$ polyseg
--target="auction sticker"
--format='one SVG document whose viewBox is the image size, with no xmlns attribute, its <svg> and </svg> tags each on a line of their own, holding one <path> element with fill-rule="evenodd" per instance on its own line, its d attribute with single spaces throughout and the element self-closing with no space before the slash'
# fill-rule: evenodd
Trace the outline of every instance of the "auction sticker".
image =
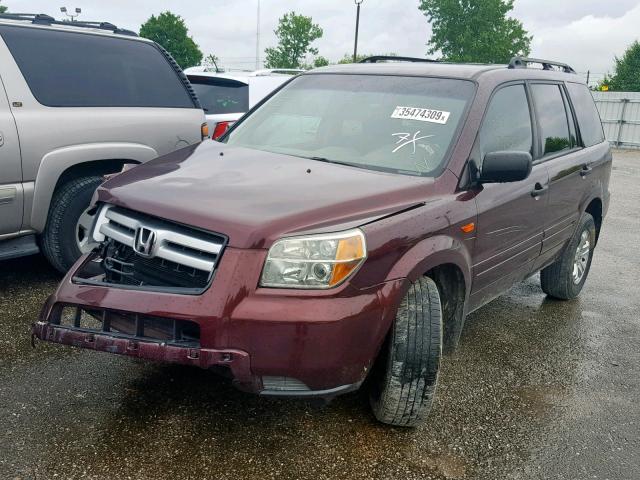
<svg viewBox="0 0 640 480">
<path fill-rule="evenodd" d="M 397 106 L 391 116 L 391 118 L 400 119 L 404 119 L 421 121 L 442 124 L 446 124 L 450 116 L 450 112 L 443 111 L 424 108 L 413 107 Z"/>
</svg>

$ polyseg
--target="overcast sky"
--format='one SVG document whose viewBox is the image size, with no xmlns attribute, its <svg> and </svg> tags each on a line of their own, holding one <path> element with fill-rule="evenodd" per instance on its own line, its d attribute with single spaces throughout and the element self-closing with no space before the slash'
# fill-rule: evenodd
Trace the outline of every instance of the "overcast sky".
<svg viewBox="0 0 640 480">
<path fill-rule="evenodd" d="M 567 62 L 579 71 L 600 74 L 611 70 L 614 55 L 620 56 L 628 45 L 640 36 L 640 0 L 516 0 L 512 15 L 521 20 L 528 31 L 534 35 L 531 55 Z M 83 11 L 79 19 L 109 21 L 125 28 L 136 30 L 151 15 L 166 10 L 179 14 L 185 19 L 191 34 L 205 54 L 215 53 L 227 67 L 250 68 L 255 64 L 257 0 L 74 0 L 66 4 L 67 8 L 81 7 Z M 362 8 L 359 50 L 363 53 L 395 52 L 403 55 L 424 56 L 430 29 L 426 19 L 417 8 L 418 0 L 364 0 Z M 324 29 L 324 37 L 315 43 L 323 56 L 335 61 L 352 50 L 355 13 L 353 0 L 262 0 L 260 55 L 264 58 L 264 48 L 275 44 L 274 30 L 279 16 L 291 10 L 310 16 Z M 59 7 L 70 0 L 0 0 L 12 11 L 42 12 L 60 17 Z"/>
</svg>

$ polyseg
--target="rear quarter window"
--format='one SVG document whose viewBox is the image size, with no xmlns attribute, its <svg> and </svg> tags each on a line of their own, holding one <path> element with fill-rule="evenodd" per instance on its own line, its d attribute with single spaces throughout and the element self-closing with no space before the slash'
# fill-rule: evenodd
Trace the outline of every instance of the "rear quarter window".
<svg viewBox="0 0 640 480">
<path fill-rule="evenodd" d="M 195 108 L 194 103 L 177 73 L 159 49 L 150 43 L 100 35 L 11 26 L 0 26 L 0 34 L 7 45 L 35 98 L 43 105 L 53 107 L 154 107 Z"/>
<path fill-rule="evenodd" d="M 567 87 L 577 118 L 581 136 L 585 147 L 596 145 L 604 141 L 604 135 L 600 117 L 592 97 L 591 93 L 586 85 L 571 83 L 567 83 Z"/>
</svg>

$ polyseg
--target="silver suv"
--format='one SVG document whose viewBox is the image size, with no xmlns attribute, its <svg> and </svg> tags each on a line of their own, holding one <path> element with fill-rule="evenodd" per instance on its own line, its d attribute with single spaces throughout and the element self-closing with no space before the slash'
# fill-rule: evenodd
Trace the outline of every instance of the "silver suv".
<svg viewBox="0 0 640 480">
<path fill-rule="evenodd" d="M 93 212 L 88 208 L 92 195 L 106 174 L 119 172 L 125 164 L 141 163 L 201 141 L 208 134 L 204 113 L 188 80 L 170 55 L 156 44 L 109 23 L 75 22 L 60 22 L 46 15 L 2 14 L 0 18 L 0 260 L 35 253 L 40 249 L 58 270 L 66 271 L 81 254 L 91 250 L 89 230 L 93 221 Z"/>
</svg>

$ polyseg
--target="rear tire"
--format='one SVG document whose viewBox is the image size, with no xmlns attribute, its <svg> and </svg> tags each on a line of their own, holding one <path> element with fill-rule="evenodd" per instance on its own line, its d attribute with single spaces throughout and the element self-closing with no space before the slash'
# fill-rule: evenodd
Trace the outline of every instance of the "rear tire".
<svg viewBox="0 0 640 480">
<path fill-rule="evenodd" d="M 81 246 L 86 249 L 87 245 L 82 243 L 82 234 L 86 235 L 90 234 L 86 225 L 79 227 L 80 216 L 85 216 L 93 194 L 98 186 L 103 182 L 103 178 L 99 176 L 92 176 L 73 179 L 58 187 L 53 196 L 44 233 L 41 238 L 42 251 L 51 264 L 62 273 L 66 273 L 82 254 Z"/>
<path fill-rule="evenodd" d="M 555 262 L 541 271 L 541 285 L 543 292 L 551 297 L 562 300 L 568 300 L 576 298 L 580 293 L 588 276 L 591 264 L 596 238 L 596 226 L 593 218 L 589 213 L 584 213 L 574 234 L 561 255 Z"/>
<path fill-rule="evenodd" d="M 395 321 L 386 343 L 374 369 L 372 381 L 370 398 L 373 411 L 379 421 L 395 426 L 410 427 L 419 426 L 429 413 L 436 390 L 440 360 L 442 352 L 442 314 L 439 294 L 435 282 L 427 277 L 422 277 L 411 285 L 406 295 L 399 306 Z"/>
</svg>

